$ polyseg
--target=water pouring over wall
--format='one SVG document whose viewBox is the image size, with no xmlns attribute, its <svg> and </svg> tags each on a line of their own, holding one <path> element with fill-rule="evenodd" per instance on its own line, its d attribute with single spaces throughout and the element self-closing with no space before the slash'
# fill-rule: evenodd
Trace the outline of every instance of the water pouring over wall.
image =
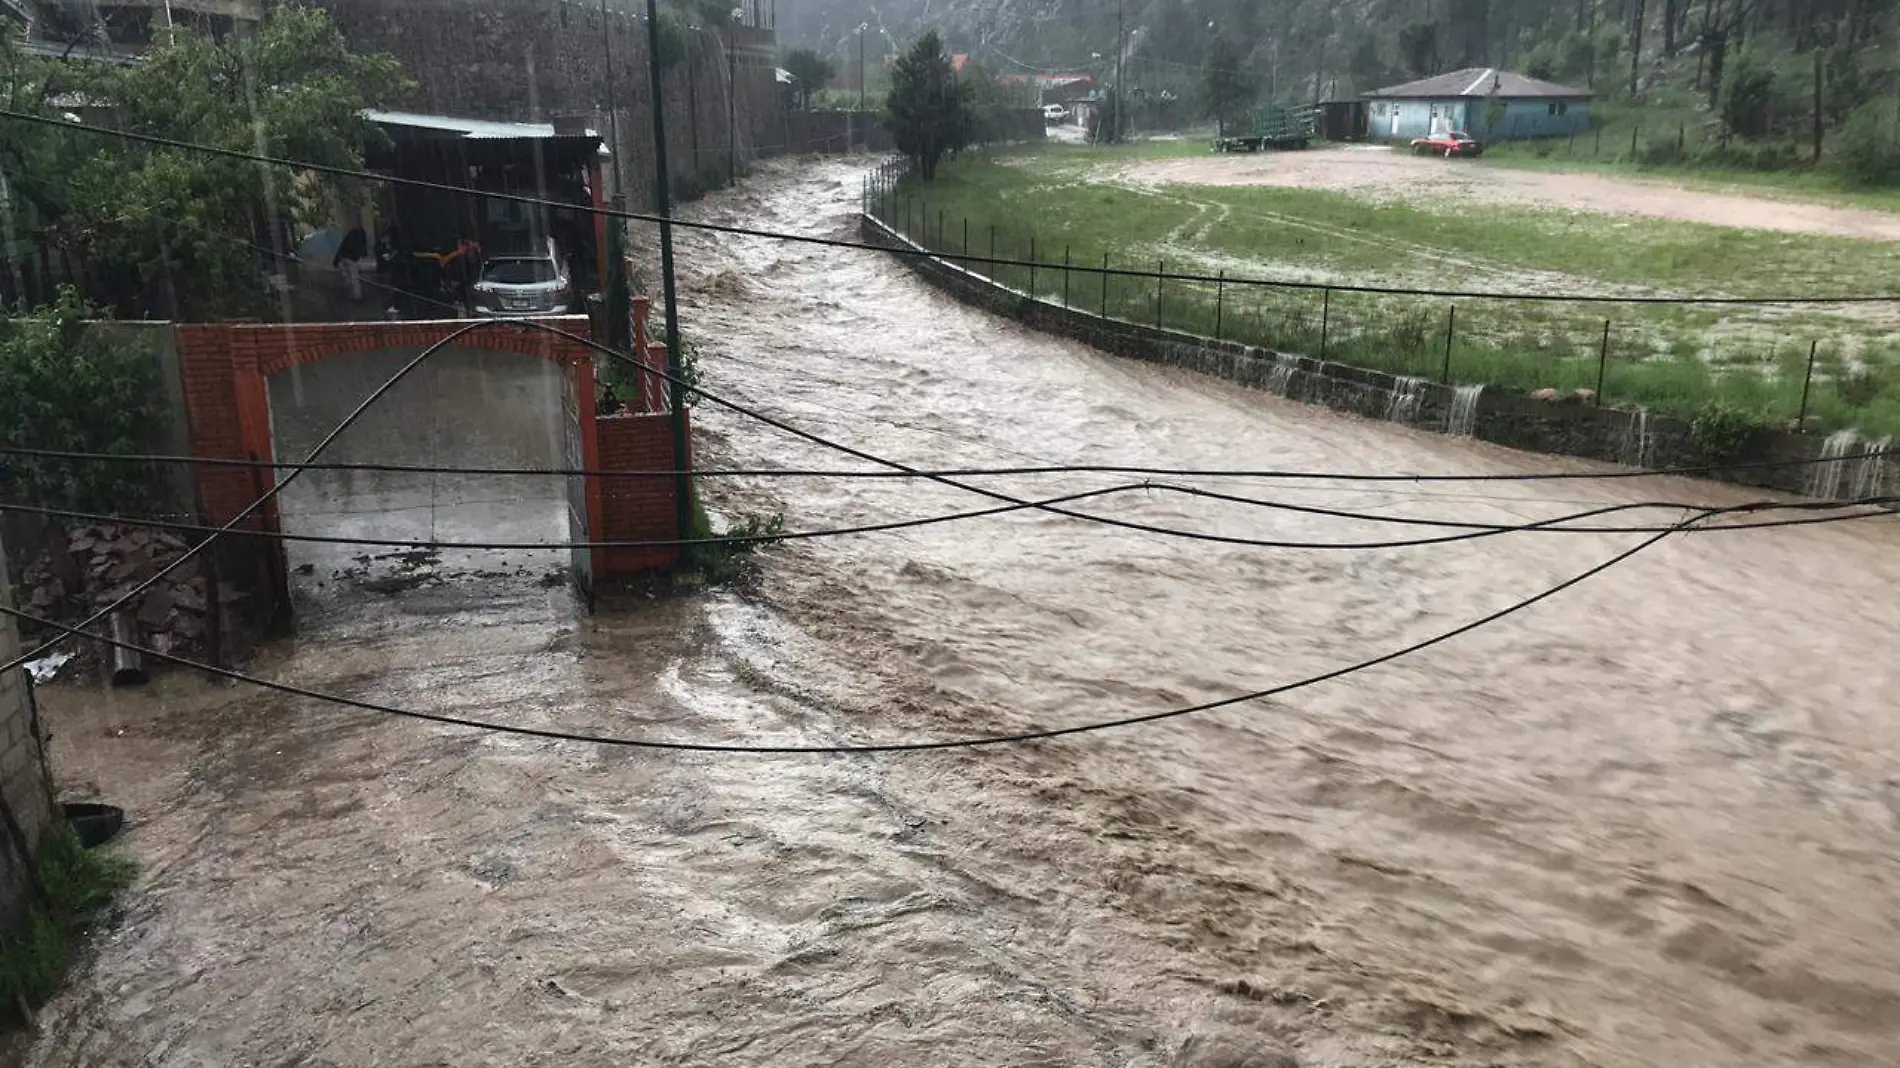
<svg viewBox="0 0 1900 1068">
<path fill-rule="evenodd" d="M 1835 499 L 1839 497 L 1843 482 L 1849 471 L 1848 456 L 1861 440 L 1856 430 L 1846 429 L 1831 434 L 1825 441 L 1819 460 L 1811 469 L 1805 492 L 1807 496 L 1823 499 Z M 1859 466 L 1865 467 L 1867 463 L 1864 459 Z"/>
<path fill-rule="evenodd" d="M 1631 412 L 1619 458 L 1625 465 L 1642 468 L 1650 466 L 1650 460 L 1653 449 L 1653 437 L 1650 426 L 1650 412 L 1646 407 Z"/>
<path fill-rule="evenodd" d="M 1416 421 L 1423 398 L 1424 379 L 1412 376 L 1397 376 L 1388 400 L 1385 418 L 1389 421 L 1412 426 Z"/>
<path fill-rule="evenodd" d="M 1474 437 L 1479 402 L 1485 387 L 1480 384 L 1459 386 L 1454 391 L 1447 419 L 1446 433 L 1454 437 L 1469 438 Z"/>
</svg>

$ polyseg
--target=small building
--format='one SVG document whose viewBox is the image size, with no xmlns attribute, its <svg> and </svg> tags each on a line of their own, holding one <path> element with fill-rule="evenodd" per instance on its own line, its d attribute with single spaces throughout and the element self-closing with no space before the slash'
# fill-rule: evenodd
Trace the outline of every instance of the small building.
<svg viewBox="0 0 1900 1068">
<path fill-rule="evenodd" d="M 1590 129 L 1589 108 L 1594 95 L 1588 90 L 1561 85 L 1494 68 L 1469 68 L 1363 94 L 1368 103 L 1368 122 L 1372 139 L 1404 141 L 1450 131 L 1464 131 L 1484 141 L 1570 136 Z"/>
</svg>

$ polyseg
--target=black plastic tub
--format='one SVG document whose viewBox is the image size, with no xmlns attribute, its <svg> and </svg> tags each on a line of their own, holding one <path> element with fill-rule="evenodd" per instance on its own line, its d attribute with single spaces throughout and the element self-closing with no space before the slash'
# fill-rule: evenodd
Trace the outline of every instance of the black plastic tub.
<svg viewBox="0 0 1900 1068">
<path fill-rule="evenodd" d="M 102 845 L 115 837 L 123 827 L 125 815 L 122 808 L 106 804 L 85 802 L 65 802 L 60 806 L 83 847 L 89 849 Z"/>
</svg>

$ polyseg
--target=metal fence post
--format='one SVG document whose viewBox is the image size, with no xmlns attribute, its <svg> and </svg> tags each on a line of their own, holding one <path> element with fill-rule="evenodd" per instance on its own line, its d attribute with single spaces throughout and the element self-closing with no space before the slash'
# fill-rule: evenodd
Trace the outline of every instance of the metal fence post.
<svg viewBox="0 0 1900 1068">
<path fill-rule="evenodd" d="M 996 269 L 997 247 L 997 229 L 995 224 L 991 224 L 989 230 L 989 267 L 992 273 L 992 277 L 996 277 L 1000 273 Z"/>
<path fill-rule="evenodd" d="M 1813 373 L 1818 353 L 1818 338 L 1811 343 L 1802 396 L 1797 422 L 1797 432 L 1805 432 L 1805 420 L 1808 410 Z"/>
<path fill-rule="evenodd" d="M 940 208 L 937 214 L 938 227 L 937 230 L 937 242 L 936 247 L 938 251 L 942 251 L 944 247 L 945 236 L 944 229 L 944 210 Z"/>
<path fill-rule="evenodd" d="M 962 219 L 962 236 L 961 253 L 966 259 L 965 267 L 968 267 L 967 259 L 970 250 L 969 239 L 969 221 L 967 215 Z"/>
<path fill-rule="evenodd" d="M 1028 292 L 1032 299 L 1036 296 L 1037 267 L 1037 246 L 1035 237 L 1032 233 L 1029 245 Z"/>
<path fill-rule="evenodd" d="M 1063 305 L 1066 311 L 1070 306 L 1071 276 L 1071 254 L 1072 250 L 1070 245 L 1065 244 L 1063 280 Z"/>
<path fill-rule="evenodd" d="M 1323 289 L 1322 328 L 1318 358 L 1323 362 L 1326 358 L 1328 345 L 1330 321 L 1330 303 L 1331 289 L 1329 285 Z"/>
<path fill-rule="evenodd" d="M 1108 317 L 1108 306 L 1110 267 L 1110 254 L 1106 251 L 1103 256 L 1103 265 L 1101 279 L 1101 316 L 1105 321 Z"/>
<path fill-rule="evenodd" d="M 1217 283 L 1217 297 L 1214 330 L 1214 336 L 1217 341 L 1223 339 L 1225 273 L 1223 268 L 1218 274 Z"/>
<path fill-rule="evenodd" d="M 1595 403 L 1599 408 L 1602 404 L 1605 389 L 1608 354 L 1611 330 L 1611 320 L 1605 319 L 1600 350 L 1598 379 L 1595 394 Z"/>
<path fill-rule="evenodd" d="M 1157 260 L 1157 292 L 1155 308 L 1155 327 L 1161 330 L 1163 321 L 1163 302 L 1165 278 L 1165 260 Z"/>
<path fill-rule="evenodd" d="M 1448 318 L 1448 324 L 1441 381 L 1448 386 L 1452 384 L 1451 367 L 1456 321 L 1456 306 L 1454 302 L 1450 307 Z"/>
</svg>

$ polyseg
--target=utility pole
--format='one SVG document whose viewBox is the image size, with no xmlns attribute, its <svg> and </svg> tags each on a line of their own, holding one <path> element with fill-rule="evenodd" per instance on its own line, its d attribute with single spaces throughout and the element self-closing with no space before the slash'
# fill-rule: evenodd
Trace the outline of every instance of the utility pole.
<svg viewBox="0 0 1900 1068">
<path fill-rule="evenodd" d="M 1122 115 L 1124 95 L 1123 81 L 1124 77 L 1125 35 L 1125 0 L 1118 2 L 1118 35 L 1115 84 L 1111 101 L 1113 109 L 1112 115 L 1113 123 L 1111 135 L 1111 143 L 1120 143 L 1123 135 L 1123 119 Z"/>
<path fill-rule="evenodd" d="M 655 204 L 659 225 L 670 404 L 678 536 L 683 540 L 693 538 L 693 489 L 689 466 L 689 447 L 685 390 L 681 384 L 684 368 L 678 312 L 671 214 L 672 209 L 665 126 L 662 73 L 659 65 L 660 39 L 657 0 L 646 0 L 655 170 Z"/>
<path fill-rule="evenodd" d="M 743 9 L 734 7 L 728 22 L 728 39 L 727 43 L 728 73 L 729 184 L 736 184 L 737 150 L 736 121 L 736 27 L 743 15 Z"/>
</svg>

